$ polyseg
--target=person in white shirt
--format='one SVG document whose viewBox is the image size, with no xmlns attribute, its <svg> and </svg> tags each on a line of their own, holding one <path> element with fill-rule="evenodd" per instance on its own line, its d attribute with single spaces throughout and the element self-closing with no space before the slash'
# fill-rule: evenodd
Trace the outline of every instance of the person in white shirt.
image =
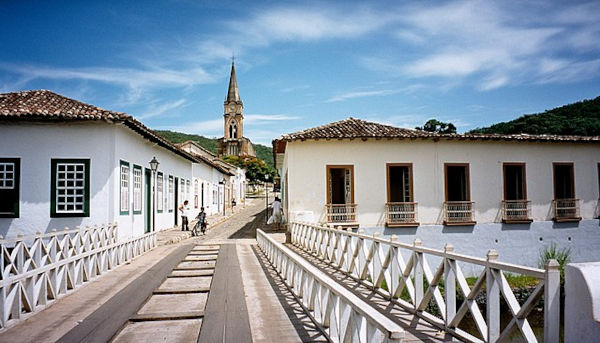
<svg viewBox="0 0 600 343">
<path fill-rule="evenodd" d="M 279 230 L 282 220 L 282 207 L 280 199 L 277 196 L 271 205 L 272 209 L 271 222 L 275 224 L 276 224 L 276 230 Z"/>
<path fill-rule="evenodd" d="M 188 203 L 189 203 L 186 199 L 183 204 L 179 207 L 179 210 L 181 214 L 182 224 L 182 231 L 189 231 L 188 221 L 190 208 L 189 209 Z"/>
</svg>

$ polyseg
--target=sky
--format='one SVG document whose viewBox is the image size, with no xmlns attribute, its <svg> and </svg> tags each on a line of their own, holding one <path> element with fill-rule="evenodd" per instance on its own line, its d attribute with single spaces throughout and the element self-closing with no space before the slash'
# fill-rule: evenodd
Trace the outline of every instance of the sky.
<svg viewBox="0 0 600 343">
<path fill-rule="evenodd" d="M 244 107 L 244 135 L 256 143 L 270 145 L 271 140 L 281 135 L 351 117 L 402 127 L 414 128 L 433 118 L 454 123 L 461 132 L 600 95 L 600 1 L 548 1 L 243 1 L 238 2 L 176 0 L 152 1 L 0 1 L 0 93 L 43 88 L 107 109 L 129 113 L 153 129 L 166 129 L 212 137 L 223 137 L 223 102 L 226 96 L 232 55 L 235 59 L 237 78 Z"/>
</svg>

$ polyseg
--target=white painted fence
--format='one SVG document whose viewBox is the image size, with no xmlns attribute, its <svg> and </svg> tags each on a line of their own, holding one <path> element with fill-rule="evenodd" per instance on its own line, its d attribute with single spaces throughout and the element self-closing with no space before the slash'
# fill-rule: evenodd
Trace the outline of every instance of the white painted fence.
<svg viewBox="0 0 600 343">
<path fill-rule="evenodd" d="M 404 330 L 399 326 L 340 285 L 300 256 L 267 235 L 261 230 L 257 230 L 257 239 L 259 247 L 265 254 L 295 296 L 312 317 L 324 330 L 329 339 L 334 342 L 361 342 L 365 343 L 378 342 L 401 342 L 404 336 Z"/>
<path fill-rule="evenodd" d="M 97 276 L 150 250 L 156 246 L 156 232 L 150 233 L 122 242 L 118 242 L 117 223 L 73 230 L 55 231 L 49 234 L 32 236 L 0 241 L 0 328 L 4 328 L 10 320 L 18 320 L 23 313 L 34 312 L 53 300 Z"/>
<path fill-rule="evenodd" d="M 396 242 L 393 235 L 390 240 L 380 238 L 376 235 L 372 236 L 319 226 L 315 224 L 294 222 L 290 224 L 292 243 L 301 249 L 338 268 L 393 302 L 444 330 L 466 341 L 481 342 L 505 341 L 518 328 L 526 342 L 538 342 L 527 318 L 536 305 L 540 297 L 544 296 L 544 342 L 559 342 L 560 314 L 560 275 L 557 261 L 551 260 L 545 270 L 516 265 L 497 261 L 498 254 L 493 250 L 489 251 L 486 259 L 478 258 L 454 253 L 454 248 L 447 244 L 444 250 L 425 248 L 417 238 L 413 245 Z M 518 302 L 506 278 L 506 273 L 513 273 L 538 278 L 537 287 L 522 304 Z M 473 264 L 483 270 L 471 288 L 461 270 L 460 264 Z M 502 295 L 513 317 L 506 327 L 500 329 L 500 301 Z M 458 328 L 469 312 L 479 333 L 474 334 Z M 486 293 L 485 318 L 475 300 L 479 293 Z M 432 300 L 440 311 L 436 314 L 425 311 Z M 428 260 L 441 261 L 436 269 L 431 270 Z M 465 299 L 457 309 L 457 291 Z M 409 256 L 407 261 L 402 255 Z"/>
</svg>

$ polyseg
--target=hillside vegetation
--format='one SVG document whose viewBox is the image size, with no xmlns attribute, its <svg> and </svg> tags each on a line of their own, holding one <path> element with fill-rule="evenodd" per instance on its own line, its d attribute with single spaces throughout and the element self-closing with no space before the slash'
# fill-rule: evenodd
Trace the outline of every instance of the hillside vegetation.
<svg viewBox="0 0 600 343">
<path fill-rule="evenodd" d="M 176 144 L 185 142 L 189 140 L 194 141 L 213 153 L 217 154 L 218 140 L 217 138 L 208 138 L 200 135 L 183 133 L 164 130 L 156 130 L 155 132 L 159 134 L 171 142 Z M 272 168 L 274 167 L 272 149 L 273 148 L 258 144 L 253 144 L 257 158 L 265 161 L 268 166 Z"/>
<path fill-rule="evenodd" d="M 520 133 L 539 134 L 574 135 L 593 136 L 600 136 L 600 96 L 594 99 L 582 101 L 552 109 L 541 113 L 524 115 L 514 120 L 506 122 L 501 122 L 487 127 L 474 129 L 468 133 L 481 133 L 516 134 Z"/>
</svg>

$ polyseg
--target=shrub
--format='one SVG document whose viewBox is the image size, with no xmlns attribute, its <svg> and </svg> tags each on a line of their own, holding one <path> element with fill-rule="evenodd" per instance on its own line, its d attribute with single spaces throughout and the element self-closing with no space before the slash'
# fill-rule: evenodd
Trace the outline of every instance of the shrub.
<svg viewBox="0 0 600 343">
<path fill-rule="evenodd" d="M 552 242 L 550 246 L 545 246 L 540 252 L 538 263 L 539 268 L 544 270 L 549 260 L 554 259 L 558 262 L 559 266 L 561 285 L 565 284 L 564 283 L 564 269 L 566 265 L 570 262 L 570 256 L 571 252 L 570 248 L 559 249 L 556 243 Z"/>
</svg>

